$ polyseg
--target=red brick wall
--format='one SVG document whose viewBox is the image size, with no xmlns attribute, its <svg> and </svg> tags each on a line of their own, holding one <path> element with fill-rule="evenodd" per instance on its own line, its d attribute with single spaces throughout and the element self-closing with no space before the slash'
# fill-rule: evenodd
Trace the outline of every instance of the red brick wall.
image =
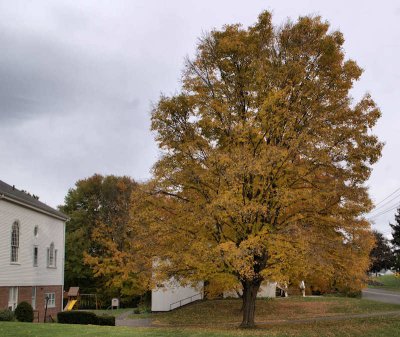
<svg viewBox="0 0 400 337">
<path fill-rule="evenodd" d="M 9 292 L 8 287 L 0 287 L 0 310 L 7 309 L 8 304 Z"/>
<path fill-rule="evenodd" d="M 61 311 L 62 299 L 62 286 L 42 286 L 38 285 L 40 286 L 36 286 L 36 309 L 39 313 L 39 318 L 40 322 L 44 322 L 45 306 L 45 293 L 55 293 L 55 308 L 47 308 L 47 317 L 51 316 L 55 319 L 58 312 Z M 24 286 L 22 287 L 18 287 L 18 303 L 25 301 L 32 304 L 32 286 Z M 0 287 L 0 309 L 7 309 L 8 305 L 9 293 L 9 287 Z"/>
</svg>

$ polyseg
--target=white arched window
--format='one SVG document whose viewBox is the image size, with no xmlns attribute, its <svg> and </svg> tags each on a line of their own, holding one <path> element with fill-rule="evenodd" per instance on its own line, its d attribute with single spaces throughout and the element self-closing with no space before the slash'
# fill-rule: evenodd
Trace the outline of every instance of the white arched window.
<svg viewBox="0 0 400 337">
<path fill-rule="evenodd" d="M 47 247 L 47 266 L 50 267 L 56 268 L 57 256 L 57 249 L 56 251 L 53 241 L 48 249 Z"/>
<path fill-rule="evenodd" d="M 12 226 L 11 237 L 11 262 L 16 263 L 18 262 L 19 241 L 19 236 L 20 230 L 18 221 L 15 221 Z"/>
</svg>

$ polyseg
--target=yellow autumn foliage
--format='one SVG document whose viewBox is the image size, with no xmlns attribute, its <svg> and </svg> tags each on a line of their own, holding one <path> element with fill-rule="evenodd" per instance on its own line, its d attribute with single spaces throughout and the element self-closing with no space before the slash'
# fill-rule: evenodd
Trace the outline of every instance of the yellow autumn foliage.
<svg viewBox="0 0 400 337">
<path fill-rule="evenodd" d="M 370 249 L 369 225 L 362 216 L 372 208 L 365 182 L 371 173 L 371 166 L 380 157 L 382 145 L 371 131 L 381 113 L 369 95 L 354 103 L 348 93 L 363 71 L 353 60 L 346 60 L 343 48 L 344 38 L 340 32 L 329 30 L 329 25 L 318 17 L 301 17 L 295 22 L 288 22 L 280 27 L 273 27 L 270 12 L 263 12 L 254 26 L 244 28 L 240 25 L 228 25 L 207 34 L 200 40 L 194 60 L 187 60 L 182 79 L 182 90 L 174 96 L 161 96 L 152 113 L 152 127 L 162 155 L 153 168 L 153 179 L 135 192 L 132 209 L 132 233 L 142 260 L 152 271 L 152 283 L 174 277 L 184 285 L 204 280 L 210 281 L 210 293 L 240 286 L 243 293 L 243 326 L 254 325 L 255 297 L 262 281 L 293 282 L 300 279 L 315 282 L 326 288 L 360 289 Z"/>
</svg>

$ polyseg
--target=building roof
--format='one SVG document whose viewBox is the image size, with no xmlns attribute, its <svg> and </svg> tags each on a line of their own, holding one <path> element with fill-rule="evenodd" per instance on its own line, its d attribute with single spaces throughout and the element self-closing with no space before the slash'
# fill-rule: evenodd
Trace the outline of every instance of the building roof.
<svg viewBox="0 0 400 337">
<path fill-rule="evenodd" d="M 8 184 L 0 180 L 0 199 L 6 199 L 10 201 L 35 210 L 52 216 L 65 221 L 69 218 L 66 215 L 59 211 L 39 201 L 37 196 L 31 195 L 26 192 L 16 189 L 15 186 L 8 185 Z"/>
</svg>

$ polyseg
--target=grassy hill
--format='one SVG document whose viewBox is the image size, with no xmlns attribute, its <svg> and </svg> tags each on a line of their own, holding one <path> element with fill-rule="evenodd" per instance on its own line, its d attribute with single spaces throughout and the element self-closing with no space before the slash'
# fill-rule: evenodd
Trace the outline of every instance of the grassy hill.
<svg viewBox="0 0 400 337">
<path fill-rule="evenodd" d="M 389 290 L 394 291 L 399 291 L 400 293 L 400 277 L 396 277 L 395 275 L 383 275 L 385 276 L 373 277 L 372 280 L 382 284 L 381 286 L 375 285 L 371 285 L 368 287 L 372 288 L 376 288 Z"/>
<path fill-rule="evenodd" d="M 388 337 L 399 336 L 400 326 L 400 306 L 358 299 L 335 297 L 311 297 L 305 298 L 295 297 L 285 299 L 257 300 L 256 319 L 260 324 L 258 329 L 250 330 L 241 330 L 237 328 L 241 318 L 240 309 L 240 300 L 216 300 L 199 302 L 168 313 L 147 314 L 146 318 L 151 318 L 158 327 L 146 328 L 85 326 L 80 325 L 50 324 L 38 324 L 11 322 L 0 322 L 0 337 L 75 337 L 79 336 L 90 337 L 173 337 L 226 337 L 230 336 L 301 337 L 341 337 L 345 336 L 366 337 Z M 353 314 L 372 314 L 379 316 L 356 318 L 350 316 Z M 383 316 L 386 311 L 394 311 L 399 313 L 389 316 Z M 145 317 L 142 315 L 132 315 L 136 318 Z"/>
<path fill-rule="evenodd" d="M 258 300 L 256 306 L 256 322 L 264 322 L 288 320 L 311 319 L 309 318 L 354 314 L 400 310 L 399 305 L 362 300 L 354 298 L 336 297 L 291 297 L 287 298 L 279 298 L 268 300 Z M 241 301 L 237 299 L 227 299 L 223 300 L 212 300 L 201 302 L 181 308 L 170 312 L 141 315 L 133 314 L 129 318 L 143 318 L 141 317 L 153 318 L 154 324 L 175 326 L 180 325 L 197 325 L 210 327 L 214 327 L 219 325 L 240 323 L 241 319 Z"/>
</svg>

